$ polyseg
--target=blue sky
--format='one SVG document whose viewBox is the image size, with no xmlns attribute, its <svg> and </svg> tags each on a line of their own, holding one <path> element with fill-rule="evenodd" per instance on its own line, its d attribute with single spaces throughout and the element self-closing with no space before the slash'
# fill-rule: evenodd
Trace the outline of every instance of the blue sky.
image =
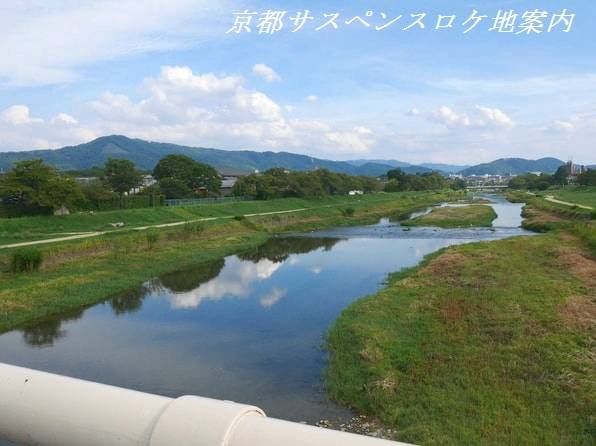
<svg viewBox="0 0 596 446">
<path fill-rule="evenodd" d="M 62 0 L 2 0 L 0 16 L 0 151 L 51 148 L 84 142 L 103 135 L 115 133 L 152 140 L 226 149 L 283 150 L 334 159 L 389 158 L 415 162 L 477 163 L 508 156 L 536 157 L 551 156 L 589 163 L 596 162 L 596 6 L 589 1 L 517 0 L 481 0 L 324 1 L 273 1 L 227 0 L 216 2 L 197 0 Z M 499 9 L 520 13 L 537 9 L 557 14 L 566 8 L 576 16 L 570 32 L 563 32 L 564 23 L 551 32 L 532 35 L 488 32 Z M 233 13 L 246 10 L 259 13 L 269 10 L 287 11 L 284 29 L 274 34 L 259 34 L 253 22 L 253 33 L 225 33 L 234 23 Z M 315 19 L 293 34 L 290 17 L 307 8 Z M 475 9 L 488 17 L 466 35 L 462 24 Z M 314 30 L 324 22 L 323 13 L 340 13 L 338 29 Z M 416 13 L 426 13 L 424 30 L 402 31 Z M 451 29 L 434 30 L 438 15 L 457 15 Z M 404 16 L 392 26 L 377 32 L 373 27 L 400 15 Z M 357 15 L 371 22 L 371 27 L 344 22 Z"/>
</svg>

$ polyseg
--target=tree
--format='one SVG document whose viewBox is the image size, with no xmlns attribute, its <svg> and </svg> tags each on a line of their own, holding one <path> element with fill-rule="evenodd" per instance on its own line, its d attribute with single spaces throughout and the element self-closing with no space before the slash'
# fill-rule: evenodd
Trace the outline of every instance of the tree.
<svg viewBox="0 0 596 446">
<path fill-rule="evenodd" d="M 596 170 L 594 169 L 588 169 L 587 171 L 579 175 L 577 179 L 579 185 L 586 186 L 596 186 Z"/>
<path fill-rule="evenodd" d="M 401 169 L 398 168 L 387 171 L 387 176 L 388 180 L 395 180 L 400 184 L 406 184 L 408 181 L 408 177 L 409 175 Z"/>
<path fill-rule="evenodd" d="M 399 181 L 394 178 L 392 178 L 386 183 L 385 188 L 384 187 L 385 192 L 396 192 L 400 191 L 400 185 Z"/>
<path fill-rule="evenodd" d="M 24 210 L 28 208 L 51 208 L 55 210 L 63 206 L 70 207 L 84 201 L 84 196 L 79 185 L 73 178 L 61 175 L 55 168 L 46 164 L 40 159 L 20 161 L 0 179 L 0 196 L 4 204 L 12 205 Z"/>
<path fill-rule="evenodd" d="M 175 199 L 186 198 L 192 197 L 193 192 L 184 182 L 179 179 L 170 177 L 166 177 L 161 179 L 159 183 L 159 190 L 165 197 L 169 199 L 173 198 Z"/>
<path fill-rule="evenodd" d="M 451 188 L 451 189 L 456 190 L 462 190 L 466 189 L 467 185 L 465 180 L 460 178 L 456 178 L 456 179 L 452 181 Z"/>
<path fill-rule="evenodd" d="M 74 207 L 83 205 L 85 201 L 85 197 L 79 185 L 74 178 L 59 176 L 58 175 L 50 178 L 46 186 L 40 191 L 38 203 L 43 207 L 50 207 L 56 210 L 65 207 L 71 209 Z"/>
<path fill-rule="evenodd" d="M 114 159 L 110 158 L 105 164 L 105 180 L 112 190 L 120 195 L 120 199 L 126 193 L 137 187 L 141 184 L 142 176 L 140 172 L 136 168 L 133 162 L 125 159 Z"/>
<path fill-rule="evenodd" d="M 154 169 L 153 174 L 154 178 L 160 182 L 160 186 L 164 179 L 176 180 L 178 184 L 183 183 L 189 190 L 197 192 L 200 188 L 204 188 L 211 192 L 218 192 L 221 186 L 221 178 L 218 172 L 212 166 L 198 162 L 187 156 L 174 154 L 163 157 L 158 163 Z M 170 185 L 173 184 L 170 180 Z"/>
<path fill-rule="evenodd" d="M 568 178 L 570 174 L 569 168 L 568 165 L 564 165 L 559 167 L 553 176 L 552 179 L 553 184 L 560 185 L 567 185 L 568 183 Z"/>
<path fill-rule="evenodd" d="M 102 202 L 107 202 L 118 199 L 118 194 L 107 188 L 105 184 L 101 181 L 97 180 L 94 180 L 81 186 L 82 191 L 88 204 L 91 205 L 92 209 L 99 209 Z"/>
</svg>

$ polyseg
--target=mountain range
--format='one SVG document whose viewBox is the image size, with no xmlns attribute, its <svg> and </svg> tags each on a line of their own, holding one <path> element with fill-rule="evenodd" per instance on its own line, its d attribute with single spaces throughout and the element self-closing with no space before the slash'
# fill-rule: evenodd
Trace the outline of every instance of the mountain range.
<svg viewBox="0 0 596 446">
<path fill-rule="evenodd" d="M 237 151 L 193 147 L 134 139 L 118 135 L 112 135 L 98 138 L 88 143 L 51 150 L 38 150 L 0 153 L 0 169 L 4 171 L 11 168 L 14 163 L 26 159 L 38 158 L 62 170 L 81 170 L 103 165 L 108 158 L 124 158 L 132 161 L 142 170 L 151 170 L 163 156 L 170 154 L 182 154 L 211 165 L 225 173 L 245 173 L 265 170 L 274 167 L 305 171 L 323 168 L 336 172 L 358 175 L 379 176 L 394 168 L 399 168 L 408 173 L 423 173 L 435 170 L 446 174 L 459 173 L 467 176 L 491 174 L 498 175 L 538 172 L 553 173 L 564 162 L 554 158 L 544 158 L 537 160 L 530 160 L 519 158 L 506 158 L 474 166 L 466 166 L 426 163 L 415 165 L 401 161 L 384 159 L 368 160 L 335 161 L 286 152 L 261 152 L 245 150 Z"/>
</svg>

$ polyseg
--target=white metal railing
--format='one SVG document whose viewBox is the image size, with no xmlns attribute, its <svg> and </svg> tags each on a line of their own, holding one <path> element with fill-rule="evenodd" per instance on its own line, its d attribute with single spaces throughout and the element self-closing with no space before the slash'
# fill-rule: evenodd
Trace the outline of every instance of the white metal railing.
<svg viewBox="0 0 596 446">
<path fill-rule="evenodd" d="M 266 417 L 263 411 L 253 406 L 193 396 L 185 396 L 174 399 L 18 367 L 0 363 L 0 437 L 21 445 L 60 446 L 276 446 L 396 446 L 400 443 L 310 426 Z"/>
</svg>

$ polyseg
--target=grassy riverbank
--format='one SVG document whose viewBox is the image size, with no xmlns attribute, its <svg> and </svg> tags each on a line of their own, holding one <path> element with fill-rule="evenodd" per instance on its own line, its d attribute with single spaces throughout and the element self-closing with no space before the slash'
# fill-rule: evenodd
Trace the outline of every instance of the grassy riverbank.
<svg viewBox="0 0 596 446">
<path fill-rule="evenodd" d="M 596 435 L 596 379 L 595 374 L 596 262 L 587 242 L 595 233 L 594 224 L 584 219 L 554 214 L 560 220 L 555 231 L 536 237 L 524 237 L 452 247 L 427 259 L 420 267 L 391 277 L 385 289 L 352 305 L 345 310 L 329 332 L 330 364 L 327 377 L 327 387 L 332 396 L 360 412 L 378 417 L 384 424 L 397 430 L 397 439 L 423 445 L 485 444 L 490 445 L 592 445 Z M 526 211 L 554 215 L 530 206 Z"/>
<path fill-rule="evenodd" d="M 493 221 L 497 216 L 492 207 L 484 205 L 469 205 L 467 206 L 455 206 L 435 208 L 429 214 L 423 215 L 413 219 L 403 221 L 401 225 L 408 226 L 432 226 L 444 228 L 465 227 L 490 227 Z"/>
<path fill-rule="evenodd" d="M 0 257 L 0 332 L 41 317 L 90 305 L 138 285 L 154 276 L 198 263 L 210 261 L 259 244 L 275 234 L 285 231 L 306 230 L 334 226 L 374 223 L 382 216 L 405 213 L 461 196 L 453 192 L 420 192 L 372 195 L 349 201 L 348 207 L 339 198 L 333 199 L 302 201 L 302 206 L 310 205 L 309 209 L 293 213 L 231 218 L 199 223 L 190 223 L 174 228 L 155 229 L 143 232 L 131 231 L 115 231 L 103 236 L 81 241 L 72 241 L 40 247 L 45 260 L 39 273 L 17 274 L 6 272 L 12 250 L 5 250 Z M 264 207 L 289 209 L 298 204 L 294 199 L 285 204 L 281 199 L 272 204 L 256 203 L 261 211 Z M 192 210 L 193 214 L 219 212 L 214 209 Z M 256 209 L 243 208 L 244 213 L 252 213 Z M 235 207 L 230 212 L 239 212 L 239 208 Z"/>
<path fill-rule="evenodd" d="M 132 228 L 209 218 L 224 219 L 247 214 L 270 213 L 306 209 L 320 210 L 325 208 L 350 207 L 373 207 L 397 199 L 406 202 L 414 202 L 425 193 L 409 192 L 398 194 L 373 194 L 361 196 L 331 196 L 320 198 L 291 198 L 261 201 L 226 202 L 182 207 L 165 207 L 138 209 L 126 209 L 117 211 L 97 212 L 93 213 L 87 212 L 58 217 L 54 216 L 41 216 L 6 219 L 0 219 L 0 244 L 9 244 L 58 237 L 74 233 L 103 231 L 119 233 L 128 231 Z M 123 223 L 123 228 L 113 228 L 112 223 Z"/>
</svg>

